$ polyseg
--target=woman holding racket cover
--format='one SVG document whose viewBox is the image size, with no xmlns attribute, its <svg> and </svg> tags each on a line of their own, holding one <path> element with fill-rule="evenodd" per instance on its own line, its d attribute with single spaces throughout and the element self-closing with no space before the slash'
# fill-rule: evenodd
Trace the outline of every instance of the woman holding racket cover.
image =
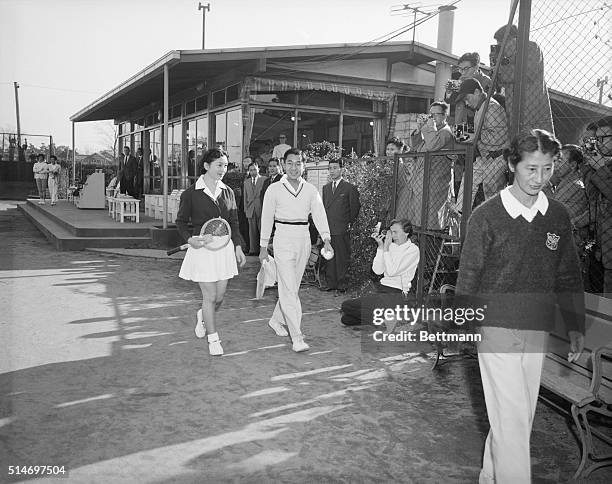
<svg viewBox="0 0 612 484">
<path fill-rule="evenodd" d="M 178 231 L 187 244 L 187 250 L 179 274 L 182 279 L 198 282 L 202 293 L 202 307 L 197 311 L 196 336 L 201 339 L 208 333 L 209 351 L 211 355 L 222 355 L 223 351 L 215 324 L 215 313 L 222 303 L 226 290 L 228 280 L 238 274 L 237 265 L 244 266 L 246 259 L 241 247 L 243 243 L 238 224 L 237 207 L 233 190 L 221 181 L 227 170 L 228 164 L 227 154 L 221 149 L 215 148 L 205 152 L 202 159 L 202 174 L 196 183 L 182 193 L 176 221 Z M 190 220 L 193 226 L 192 232 L 188 227 Z"/>
</svg>

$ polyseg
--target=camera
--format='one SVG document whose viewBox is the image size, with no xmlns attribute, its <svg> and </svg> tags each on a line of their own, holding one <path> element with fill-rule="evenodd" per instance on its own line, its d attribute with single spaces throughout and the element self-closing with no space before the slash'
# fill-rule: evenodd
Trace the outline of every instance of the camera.
<svg viewBox="0 0 612 484">
<path fill-rule="evenodd" d="M 447 81 L 446 89 L 451 92 L 458 92 L 461 85 L 461 80 L 460 80 L 451 79 Z"/>
<path fill-rule="evenodd" d="M 592 153 L 597 153 L 597 138 L 595 137 L 584 137 L 582 141 L 582 146 L 585 152 Z"/>
<path fill-rule="evenodd" d="M 493 67 L 496 65 L 498 56 L 499 56 L 501 47 L 499 44 L 492 44 L 490 47 L 490 52 L 489 56 L 490 60 L 490 66 Z M 510 64 L 510 60 L 509 58 L 505 56 L 501 58 L 501 65 L 508 65 Z"/>
<path fill-rule="evenodd" d="M 417 121 L 422 123 L 426 123 L 429 118 L 429 116 L 430 115 L 421 113 L 417 115 Z"/>
<path fill-rule="evenodd" d="M 454 130 L 454 135 L 457 140 L 457 141 L 461 142 L 466 141 L 470 139 L 469 135 L 470 131 L 469 127 L 467 123 L 461 123 L 463 124 L 459 124 L 455 125 Z"/>
</svg>

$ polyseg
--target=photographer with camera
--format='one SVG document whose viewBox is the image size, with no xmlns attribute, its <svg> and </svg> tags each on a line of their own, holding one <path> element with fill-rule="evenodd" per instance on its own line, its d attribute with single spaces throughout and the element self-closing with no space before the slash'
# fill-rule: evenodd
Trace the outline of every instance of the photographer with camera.
<svg viewBox="0 0 612 484">
<path fill-rule="evenodd" d="M 482 185 L 485 200 L 491 198 L 506 186 L 506 163 L 503 157 L 504 149 L 508 147 L 507 126 L 507 120 L 505 111 L 495 99 L 491 98 L 487 107 L 485 103 L 487 97 L 481 84 L 475 79 L 467 79 L 462 84 L 458 94 L 458 99 L 464 102 L 469 107 L 475 111 L 475 126 L 479 124 L 484 115 L 481 132 L 478 140 L 474 140 L 472 135 L 461 141 L 475 141 L 475 147 L 477 151 L 477 156 L 474 162 L 472 193 L 471 203 L 473 204 L 480 185 Z M 461 211 L 463 202 L 463 179 L 457 198 L 458 211 Z"/>
<path fill-rule="evenodd" d="M 522 76 L 525 81 L 522 99 L 520 125 L 516 131 L 513 126 L 512 114 L 513 110 L 515 69 L 518 44 L 518 27 L 511 25 L 507 43 L 502 52 L 497 81 L 504 90 L 509 132 L 508 137 L 511 138 L 513 132 L 527 132 L 533 129 L 542 129 L 553 133 L 553 122 L 548 92 L 544 79 L 544 65 L 542 52 L 535 42 L 529 40 L 526 64 Z M 507 26 L 503 26 L 493 35 L 498 44 L 491 46 L 491 52 L 490 59 L 492 68 L 496 65 L 502 46 L 502 42 L 506 32 Z"/>
<path fill-rule="evenodd" d="M 458 61 L 457 69 L 460 75 L 458 79 L 452 79 L 448 81 L 445 97 L 445 101 L 454 106 L 454 117 L 455 125 L 459 125 L 465 123 L 471 124 L 468 118 L 473 118 L 466 109 L 465 102 L 458 97 L 458 91 L 463 81 L 467 79 L 475 79 L 479 81 L 485 92 L 487 93 L 492 84 L 492 80 L 479 69 L 480 55 L 476 52 L 462 54 Z"/>
</svg>

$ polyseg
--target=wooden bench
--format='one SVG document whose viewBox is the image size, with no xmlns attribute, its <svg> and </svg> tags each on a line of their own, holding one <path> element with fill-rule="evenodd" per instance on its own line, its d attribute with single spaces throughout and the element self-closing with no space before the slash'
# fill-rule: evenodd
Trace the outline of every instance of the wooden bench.
<svg viewBox="0 0 612 484">
<path fill-rule="evenodd" d="M 599 468 L 612 465 L 612 433 L 607 434 L 601 430 L 603 420 L 609 429 L 612 424 L 612 300 L 586 294 L 587 313 L 586 322 L 585 351 L 576 362 L 568 363 L 567 358 L 569 343 L 560 325 L 551 334 L 548 353 L 544 363 L 540 386 L 552 395 L 541 392 L 539 397 L 548 404 L 567 415 L 571 415 L 577 430 L 581 448 L 581 458 L 580 463 L 573 477 L 575 480 L 588 478 L 591 473 Z M 605 453 L 598 452 L 594 437 L 601 441 L 598 446 L 604 445 L 609 446 Z M 558 403 L 560 399 L 570 405 L 569 410 Z M 597 419 L 590 418 L 589 414 L 598 415 Z"/>
<path fill-rule="evenodd" d="M 114 219 L 123 224 L 126 218 L 134 218 L 135 222 L 139 224 L 139 213 L 140 215 L 139 206 L 140 200 L 132 198 L 117 197 L 113 199 L 114 209 Z"/>
</svg>

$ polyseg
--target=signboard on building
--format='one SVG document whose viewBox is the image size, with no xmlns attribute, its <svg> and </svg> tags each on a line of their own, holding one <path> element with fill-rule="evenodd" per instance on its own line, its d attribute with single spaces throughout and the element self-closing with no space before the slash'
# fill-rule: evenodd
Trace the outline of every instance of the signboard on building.
<svg viewBox="0 0 612 484">
<path fill-rule="evenodd" d="M 329 182 L 329 163 L 325 160 L 326 161 L 308 162 L 306 164 L 306 180 L 317 188 L 321 196 L 323 192 L 323 186 Z"/>
</svg>

